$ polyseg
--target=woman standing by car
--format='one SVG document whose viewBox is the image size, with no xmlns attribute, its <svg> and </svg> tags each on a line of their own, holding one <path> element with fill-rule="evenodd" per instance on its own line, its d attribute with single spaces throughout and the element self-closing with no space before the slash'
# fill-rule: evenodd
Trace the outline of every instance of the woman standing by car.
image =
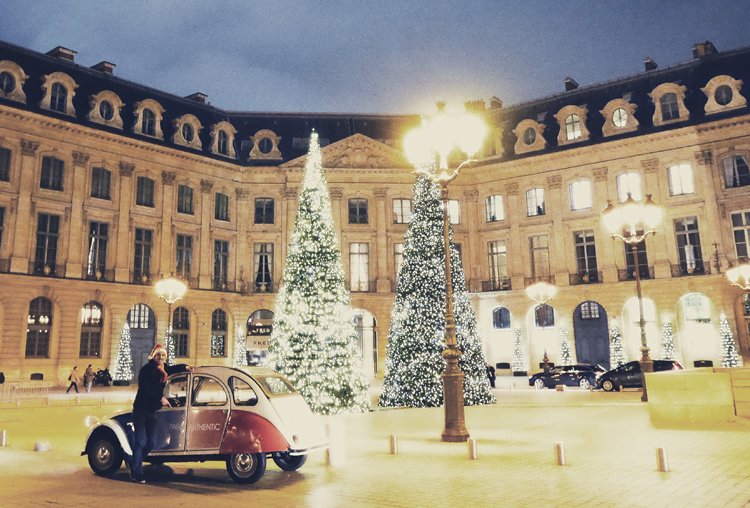
<svg viewBox="0 0 750 508">
<path fill-rule="evenodd" d="M 192 367 L 182 364 L 171 366 L 167 365 L 167 352 L 163 345 L 156 344 L 148 357 L 149 361 L 141 369 L 138 376 L 138 389 L 133 407 L 134 440 L 132 460 L 129 465 L 132 480 L 141 483 L 145 483 L 143 476 L 143 458 L 155 447 L 156 435 L 156 413 L 160 408 L 169 404 L 163 394 L 168 375 L 193 369 Z"/>
</svg>

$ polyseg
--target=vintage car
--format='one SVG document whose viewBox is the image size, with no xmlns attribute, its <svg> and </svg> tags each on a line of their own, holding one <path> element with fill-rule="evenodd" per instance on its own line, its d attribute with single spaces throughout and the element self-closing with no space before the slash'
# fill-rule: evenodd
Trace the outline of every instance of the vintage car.
<svg viewBox="0 0 750 508">
<path fill-rule="evenodd" d="M 329 446 L 323 425 L 304 400 L 285 377 L 268 369 L 253 367 L 234 368 L 210 366 L 195 368 L 191 371 L 171 375 L 168 379 L 164 395 L 171 405 L 157 411 L 157 446 L 143 461 L 158 464 L 169 462 L 194 462 L 212 460 L 225 461 L 229 476 L 238 483 L 253 483 L 262 477 L 266 468 L 266 458 L 270 457 L 284 471 L 294 471 L 302 466 L 311 450 Z M 112 477 L 121 466 L 123 459 L 132 455 L 133 431 L 132 412 L 124 412 L 92 425 L 82 455 L 87 455 L 90 467 L 98 475 Z"/>
<path fill-rule="evenodd" d="M 604 373 L 597 380 L 596 388 L 601 388 L 606 391 L 614 391 L 623 388 L 643 388 L 643 378 L 639 361 L 631 361 Z M 683 366 L 679 362 L 672 360 L 653 360 L 653 371 L 658 372 L 672 370 L 682 370 Z"/>
</svg>

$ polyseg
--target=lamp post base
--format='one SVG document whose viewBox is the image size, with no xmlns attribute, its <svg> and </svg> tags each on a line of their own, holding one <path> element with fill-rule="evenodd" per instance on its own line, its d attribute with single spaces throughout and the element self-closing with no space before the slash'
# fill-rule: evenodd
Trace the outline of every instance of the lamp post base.
<svg viewBox="0 0 750 508">
<path fill-rule="evenodd" d="M 454 346 L 450 346 L 442 353 L 447 362 L 446 369 L 443 375 L 445 426 L 444 430 L 441 436 L 442 441 L 447 442 L 464 442 L 470 437 L 465 425 L 463 388 L 464 382 L 464 375 L 458 365 L 458 359 L 460 355 L 460 351 Z"/>
<path fill-rule="evenodd" d="M 642 383 L 643 388 L 641 400 L 643 402 L 648 402 L 647 386 L 646 381 L 646 373 L 650 373 L 654 372 L 653 366 L 653 362 L 648 354 L 648 349 L 643 354 L 643 355 L 639 362 L 641 367 Z"/>
</svg>

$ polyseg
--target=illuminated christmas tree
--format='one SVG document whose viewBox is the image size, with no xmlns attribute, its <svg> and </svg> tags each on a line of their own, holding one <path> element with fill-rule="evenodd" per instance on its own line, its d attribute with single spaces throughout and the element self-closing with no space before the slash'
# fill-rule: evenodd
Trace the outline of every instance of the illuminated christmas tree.
<svg viewBox="0 0 750 508">
<path fill-rule="evenodd" d="M 171 325 L 165 332 L 163 343 L 167 352 L 167 363 L 170 365 L 175 365 L 176 350 L 176 346 L 173 333 Z"/>
<path fill-rule="evenodd" d="M 126 321 L 122 329 L 115 365 L 113 379 L 115 381 L 125 381 L 130 382 L 133 378 L 133 365 L 131 353 L 131 343 L 130 328 L 128 322 Z"/>
<path fill-rule="evenodd" d="M 611 367 L 615 368 L 627 363 L 627 359 L 625 353 L 622 342 L 622 336 L 616 318 L 614 318 L 610 327 L 609 333 L 610 337 L 610 359 Z"/>
<path fill-rule="evenodd" d="M 721 312 L 720 317 L 719 331 L 721 342 L 721 367 L 731 367 L 729 368 L 741 367 L 741 363 L 734 340 L 732 331 L 724 312 Z"/>
<path fill-rule="evenodd" d="M 521 329 L 517 327 L 514 331 L 513 357 L 511 363 L 511 368 L 512 372 L 528 372 L 528 367 L 526 357 L 524 344 Z"/>
<path fill-rule="evenodd" d="M 568 337 L 568 333 L 567 329 L 564 325 L 560 327 L 560 361 L 561 365 L 572 365 L 572 352 Z"/>
<path fill-rule="evenodd" d="M 294 229 L 289 247 L 281 285 L 276 301 L 274 324 L 269 346 L 270 364 L 276 371 L 286 375 L 303 396 L 315 413 L 332 414 L 347 412 L 363 412 L 369 409 L 368 386 L 363 374 L 357 334 L 354 325 L 349 291 L 345 288 L 343 267 L 334 228 L 329 194 L 323 170 L 317 132 L 312 132 L 304 179 Z"/>
<path fill-rule="evenodd" d="M 420 175 L 414 185 L 414 210 L 404 240 L 403 262 L 400 270 L 386 349 L 386 370 L 379 405 L 389 407 L 435 407 L 443 404 L 442 374 L 446 366 L 442 354 L 445 347 L 445 269 L 442 204 L 439 187 Z M 462 353 L 458 363 L 464 375 L 464 405 L 485 404 L 495 402 L 486 373 L 486 363 L 478 335 L 475 316 L 469 302 L 463 270 L 458 252 L 451 241 L 451 258 L 453 297 L 453 306 L 456 322 L 457 344 Z"/>
<path fill-rule="evenodd" d="M 213 358 L 220 357 L 224 357 L 224 348 L 225 344 L 223 335 L 216 335 L 212 333 L 210 337 L 210 356 Z"/>
<path fill-rule="evenodd" d="M 661 340 L 662 360 L 675 360 L 676 350 L 675 337 L 674 337 L 672 324 L 669 320 L 662 323 Z"/>
<path fill-rule="evenodd" d="M 243 332 L 242 327 L 238 325 L 236 329 L 235 341 L 235 345 L 233 359 L 233 367 L 240 367 L 247 366 L 246 338 Z"/>
</svg>

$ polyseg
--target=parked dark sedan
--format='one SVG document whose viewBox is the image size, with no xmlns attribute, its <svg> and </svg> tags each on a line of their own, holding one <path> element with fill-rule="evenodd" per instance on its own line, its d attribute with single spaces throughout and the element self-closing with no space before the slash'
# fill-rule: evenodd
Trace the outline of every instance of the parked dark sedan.
<svg viewBox="0 0 750 508">
<path fill-rule="evenodd" d="M 596 387 L 608 391 L 618 390 L 620 387 L 627 388 L 642 388 L 642 382 L 641 367 L 639 361 L 631 361 L 607 372 L 601 375 L 597 380 Z M 673 370 L 682 370 L 683 366 L 679 362 L 672 360 L 653 360 L 654 372 Z"/>
<path fill-rule="evenodd" d="M 588 389 L 595 385 L 597 374 L 605 370 L 598 365 L 594 366 L 587 364 L 575 364 L 564 366 L 556 366 L 550 369 L 549 372 L 543 372 L 537 373 L 529 377 L 529 385 L 533 386 L 537 389 L 548 388 L 553 388 L 558 385 L 574 386 L 578 386 L 584 389 Z"/>
</svg>

